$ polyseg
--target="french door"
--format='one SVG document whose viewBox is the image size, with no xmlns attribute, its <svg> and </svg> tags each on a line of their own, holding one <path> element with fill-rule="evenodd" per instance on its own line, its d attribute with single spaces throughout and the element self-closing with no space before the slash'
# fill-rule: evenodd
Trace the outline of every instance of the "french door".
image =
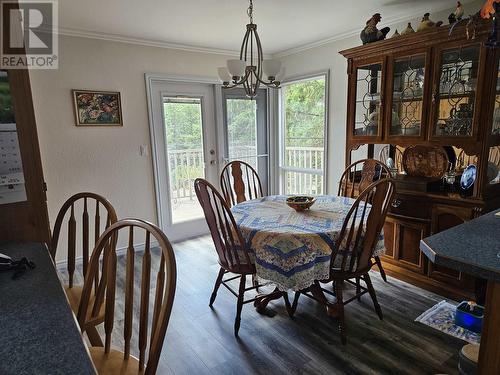
<svg viewBox="0 0 500 375">
<path fill-rule="evenodd" d="M 181 83 L 150 79 L 148 90 L 150 109 L 150 121 L 155 167 L 156 194 L 159 223 L 171 241 L 180 240 L 208 232 L 202 209 L 197 200 L 194 189 L 195 178 L 204 178 L 218 186 L 218 173 L 214 92 L 214 85 L 198 83 Z"/>
<path fill-rule="evenodd" d="M 269 136 L 268 132 L 267 99 L 267 90 L 261 89 L 256 97 L 251 99 L 247 97 L 243 89 L 232 89 L 228 90 L 223 90 L 222 95 L 223 115 L 224 119 L 223 136 L 223 158 L 225 163 L 236 160 L 244 161 L 254 167 L 258 174 L 261 181 L 264 196 L 268 193 L 269 155 L 268 150 L 269 146 L 268 142 Z"/>
</svg>

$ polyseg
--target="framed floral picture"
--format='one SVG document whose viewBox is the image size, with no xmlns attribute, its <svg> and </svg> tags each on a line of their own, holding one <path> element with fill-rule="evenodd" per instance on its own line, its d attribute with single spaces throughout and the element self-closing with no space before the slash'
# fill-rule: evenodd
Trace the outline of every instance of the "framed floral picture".
<svg viewBox="0 0 500 375">
<path fill-rule="evenodd" d="M 76 125 L 79 126 L 123 126 L 120 92 L 97 91 L 87 90 L 72 90 L 74 102 Z"/>
</svg>

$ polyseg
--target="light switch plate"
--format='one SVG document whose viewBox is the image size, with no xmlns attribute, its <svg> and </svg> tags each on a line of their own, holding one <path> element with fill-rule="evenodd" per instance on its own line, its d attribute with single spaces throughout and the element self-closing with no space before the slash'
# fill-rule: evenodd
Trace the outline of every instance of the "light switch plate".
<svg viewBox="0 0 500 375">
<path fill-rule="evenodd" d="M 143 156 L 149 156 L 149 152 L 148 145 L 140 145 L 140 155 Z"/>
</svg>

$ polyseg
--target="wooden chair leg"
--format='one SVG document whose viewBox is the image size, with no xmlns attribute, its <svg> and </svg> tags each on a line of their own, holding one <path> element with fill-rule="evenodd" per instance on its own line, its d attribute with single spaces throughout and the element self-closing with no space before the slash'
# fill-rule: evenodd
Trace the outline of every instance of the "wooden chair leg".
<svg viewBox="0 0 500 375">
<path fill-rule="evenodd" d="M 103 347 L 104 345 L 100 336 L 95 326 L 89 326 L 86 330 L 87 335 L 90 343 L 92 347 Z"/>
<path fill-rule="evenodd" d="M 369 275 L 368 273 L 364 275 L 364 280 L 366 283 L 368 290 L 373 302 L 375 309 L 376 312 L 381 320 L 383 320 L 383 316 L 381 308 L 377 300 L 374 288 Z"/>
<path fill-rule="evenodd" d="M 361 301 L 361 292 L 360 277 L 356 277 L 356 290 L 357 300 L 360 301 Z"/>
<path fill-rule="evenodd" d="M 217 292 L 222 282 L 223 277 L 225 273 L 225 270 L 221 267 L 217 278 L 214 286 L 214 290 L 213 291 L 210 300 L 209 305 L 211 308 L 217 296 Z"/>
<path fill-rule="evenodd" d="M 255 288 L 256 292 L 259 292 L 259 285 L 258 280 L 256 274 L 252 274 L 252 283 Z"/>
<path fill-rule="evenodd" d="M 340 335 L 341 341 L 344 346 L 347 342 L 346 333 L 346 329 L 344 312 L 343 293 L 343 283 L 339 282 L 335 282 L 335 289 L 336 303 L 338 310 L 338 324 Z"/>
<path fill-rule="evenodd" d="M 294 298 L 293 302 L 291 306 L 291 313 L 293 313 L 289 316 L 293 317 L 293 316 L 296 311 L 298 305 L 298 301 L 301 294 L 300 292 L 295 292 Z"/>
<path fill-rule="evenodd" d="M 237 304 L 237 310 L 234 327 L 234 335 L 238 337 L 238 332 L 240 327 L 241 317 L 241 313 L 243 305 L 244 295 L 246 284 L 246 275 L 241 275 Z"/>
<path fill-rule="evenodd" d="M 297 307 L 298 301 L 300 294 L 300 292 L 295 292 L 294 297 L 292 304 L 291 305 L 288 296 L 289 295 L 285 292 L 283 292 L 283 297 L 285 301 L 285 305 L 287 310 L 287 312 L 290 318 L 293 318 L 293 316 L 295 312 Z"/>
<path fill-rule="evenodd" d="M 387 277 L 384 269 L 383 268 L 382 263 L 380 257 L 376 256 L 374 258 L 377 265 L 379 269 L 382 278 L 386 283 L 387 281 Z"/>
</svg>

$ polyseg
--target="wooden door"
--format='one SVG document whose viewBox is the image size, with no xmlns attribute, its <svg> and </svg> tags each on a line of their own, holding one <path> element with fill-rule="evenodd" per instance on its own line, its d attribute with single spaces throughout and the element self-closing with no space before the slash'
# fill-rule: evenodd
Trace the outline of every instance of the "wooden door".
<svg viewBox="0 0 500 375">
<path fill-rule="evenodd" d="M 386 252 L 384 258 L 390 262 L 417 273 L 424 274 L 426 271 L 426 265 L 425 258 L 419 248 L 420 240 L 428 236 L 429 228 L 427 223 L 417 221 L 396 219 L 392 217 L 387 217 L 384 228 L 384 232 Z"/>
<path fill-rule="evenodd" d="M 466 43 L 459 41 L 437 47 L 435 51 L 435 61 L 432 94 L 431 114 L 429 119 L 428 134 L 430 139 L 451 144 L 454 140 L 463 143 L 472 143 L 478 139 L 479 119 L 481 111 L 481 103 L 485 72 L 485 65 L 487 50 L 478 40 Z"/>
<path fill-rule="evenodd" d="M 10 70 L 2 71 L 1 94 L 2 114 L 0 118 L 2 148 L 0 157 L 5 169 L 0 177 L 1 184 L 0 189 L 0 241 L 31 241 L 48 243 L 50 239 L 50 232 L 44 181 L 37 134 L 29 75 L 28 70 Z M 17 166 L 13 165 L 13 160 Z"/>
<path fill-rule="evenodd" d="M 430 101 L 432 60 L 429 47 L 396 53 L 390 56 L 387 65 L 387 82 L 384 138 L 392 143 L 403 144 L 410 144 L 424 140 L 426 135 L 428 111 Z"/>
<path fill-rule="evenodd" d="M 473 218 L 473 209 L 469 208 L 445 205 L 438 204 L 433 207 L 432 212 L 432 234 L 435 234 L 461 224 Z M 434 264 L 429 261 L 428 264 L 428 276 L 436 280 L 460 287 L 469 287 L 468 289 L 472 290 L 473 286 L 471 280 L 472 278 L 458 271 Z"/>
</svg>

